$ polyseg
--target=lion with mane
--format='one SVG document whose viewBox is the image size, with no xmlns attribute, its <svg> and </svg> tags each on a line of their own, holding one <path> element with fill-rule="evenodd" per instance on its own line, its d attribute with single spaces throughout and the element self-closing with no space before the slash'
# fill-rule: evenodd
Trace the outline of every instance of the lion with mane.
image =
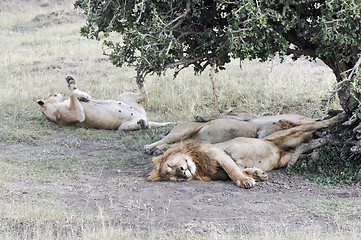
<svg viewBox="0 0 361 240">
<path fill-rule="evenodd" d="M 172 146 L 172 144 L 184 141 L 188 142 L 194 140 L 207 143 L 218 143 L 227 141 L 238 137 L 257 138 L 263 138 L 275 132 L 287 129 L 307 123 L 313 122 L 316 120 L 299 115 L 292 115 L 281 115 L 256 118 L 252 121 L 248 121 L 229 118 L 223 118 L 213 119 L 207 122 L 186 122 L 180 123 L 171 130 L 165 137 L 158 141 L 144 146 L 145 152 L 150 154 L 159 155 Z"/>
<path fill-rule="evenodd" d="M 164 154 L 153 158 L 154 167 L 147 179 L 149 181 L 182 181 L 197 180 L 208 181 L 232 179 L 239 187 L 250 188 L 254 187 L 256 181 L 263 181 L 268 178 L 266 172 L 278 168 L 286 166 L 292 155 L 294 149 L 309 138 L 316 130 L 327 127 L 334 123 L 345 120 L 345 114 L 342 113 L 330 119 L 310 123 L 279 131 L 261 139 L 240 137 L 220 143 L 215 144 L 203 143 L 196 141 L 188 143 L 181 143 L 167 150 Z"/>
</svg>

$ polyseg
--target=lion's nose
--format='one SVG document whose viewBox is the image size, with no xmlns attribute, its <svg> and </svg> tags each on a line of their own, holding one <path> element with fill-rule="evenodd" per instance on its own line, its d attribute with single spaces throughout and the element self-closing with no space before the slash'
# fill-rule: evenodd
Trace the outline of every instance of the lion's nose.
<svg viewBox="0 0 361 240">
<path fill-rule="evenodd" d="M 186 175 L 186 169 L 182 167 L 179 168 L 183 175 Z"/>
</svg>

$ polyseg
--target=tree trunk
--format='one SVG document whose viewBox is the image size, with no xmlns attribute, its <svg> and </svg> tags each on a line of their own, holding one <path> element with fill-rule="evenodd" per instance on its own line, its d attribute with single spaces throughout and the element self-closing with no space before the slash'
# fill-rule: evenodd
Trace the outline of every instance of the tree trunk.
<svg viewBox="0 0 361 240">
<path fill-rule="evenodd" d="M 345 83 L 345 77 L 344 73 L 354 68 L 356 63 L 346 63 L 342 61 L 337 62 L 335 61 L 329 61 L 321 59 L 322 61 L 332 69 L 336 77 L 336 81 L 342 84 L 339 86 L 339 90 L 337 93 L 342 109 L 348 114 L 346 115 L 352 115 L 352 113 L 356 111 L 359 106 L 359 102 L 352 96 L 351 91 L 352 91 L 347 81 Z M 359 97 L 360 93 L 353 93 L 355 94 Z"/>
<path fill-rule="evenodd" d="M 359 105 L 359 104 L 353 96 L 351 96 L 351 90 L 349 86 L 344 85 L 338 92 L 338 96 L 342 109 L 349 115 L 356 111 Z"/>
</svg>

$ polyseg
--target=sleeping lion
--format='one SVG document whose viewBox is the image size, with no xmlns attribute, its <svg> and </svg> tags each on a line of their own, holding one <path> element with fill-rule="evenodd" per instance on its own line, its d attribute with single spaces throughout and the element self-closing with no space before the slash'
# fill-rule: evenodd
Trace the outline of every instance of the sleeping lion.
<svg viewBox="0 0 361 240">
<path fill-rule="evenodd" d="M 259 138 L 263 138 L 272 133 L 290 128 L 307 123 L 314 122 L 314 120 L 300 115 L 290 114 L 284 115 L 255 117 L 246 121 L 243 117 L 242 119 L 224 117 L 230 115 L 224 115 L 219 118 L 209 119 L 208 122 L 184 122 L 177 125 L 162 139 L 153 143 L 144 146 L 145 152 L 151 154 L 158 155 L 164 152 L 173 144 L 183 141 L 196 140 L 208 143 L 218 143 L 230 140 L 238 137 Z"/>
<path fill-rule="evenodd" d="M 262 139 L 239 137 L 225 142 L 214 144 L 202 143 L 195 141 L 185 144 L 180 144 L 167 150 L 163 155 L 153 158 L 154 167 L 147 179 L 149 181 L 179 181 L 200 180 L 204 181 L 232 179 L 239 187 L 250 188 L 254 187 L 256 181 L 263 181 L 267 179 L 267 175 L 264 171 L 268 171 L 285 166 L 291 158 L 294 149 L 311 136 L 313 132 L 319 129 L 327 127 L 331 124 L 345 120 L 345 114 L 342 113 L 331 119 L 309 123 L 285 130 L 278 131 Z"/>
<path fill-rule="evenodd" d="M 140 86 L 140 93 L 138 94 L 130 92 L 126 92 L 119 95 L 118 100 L 93 100 L 90 95 L 78 89 L 75 85 L 75 81 L 73 77 L 67 75 L 66 79 L 68 87 L 71 92 L 70 99 L 62 102 L 62 94 L 53 94 L 42 100 L 38 100 L 37 103 L 41 106 L 41 110 L 44 115 L 51 120 L 59 124 L 91 128 L 129 130 L 137 130 L 143 128 L 157 127 L 171 124 L 170 122 L 162 123 L 152 122 L 148 120 L 145 110 L 140 104 L 142 102 L 146 102 L 148 99 L 147 93 L 143 86 Z"/>
<path fill-rule="evenodd" d="M 256 123 L 261 123 L 276 122 L 280 120 L 285 120 L 291 122 L 295 124 L 300 124 L 310 123 L 314 121 L 312 118 L 309 118 L 301 115 L 295 114 L 282 114 L 270 116 L 258 116 L 249 112 L 241 110 L 228 110 L 226 111 L 225 111 L 221 114 L 210 116 L 195 116 L 195 121 L 198 122 L 208 122 L 217 119 L 233 119 L 242 121 L 246 121 Z"/>
</svg>

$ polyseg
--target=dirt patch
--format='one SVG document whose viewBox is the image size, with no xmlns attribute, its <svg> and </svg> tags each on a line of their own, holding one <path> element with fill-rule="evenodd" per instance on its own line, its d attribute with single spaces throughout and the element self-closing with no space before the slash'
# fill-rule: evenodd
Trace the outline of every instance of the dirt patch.
<svg viewBox="0 0 361 240">
<path fill-rule="evenodd" d="M 288 176 L 283 170 L 271 171 L 267 182 L 258 183 L 255 188 L 247 190 L 237 187 L 232 181 L 203 182 L 199 181 L 187 182 L 168 182 L 150 183 L 145 180 L 151 168 L 151 157 L 143 153 L 140 142 L 146 135 L 155 135 L 151 130 L 125 133 L 112 132 L 109 138 L 100 139 L 94 136 L 98 134 L 97 130 L 87 130 L 86 135 L 90 132 L 93 136 L 85 136 L 84 132 L 70 132 L 63 128 L 59 128 L 45 142 L 26 142 L 16 143 L 0 142 L 0 150 L 3 154 L 3 160 L 8 162 L 13 155 L 22 160 L 15 164 L 21 165 L 28 161 L 26 177 L 7 181 L 2 192 L 3 198 L 38 199 L 45 197 L 61 202 L 71 209 L 78 211 L 98 212 L 99 208 L 110 217 L 113 224 L 140 230 L 149 231 L 155 229 L 163 229 L 171 231 L 176 229 L 191 230 L 201 234 L 222 228 L 228 231 L 256 232 L 260 230 L 282 229 L 288 232 L 301 234 L 305 232 L 320 233 L 335 230 L 349 231 L 361 228 L 361 221 L 359 213 L 361 208 L 361 186 L 323 186 L 312 183 L 299 176 Z M 57 177 L 45 180 L 40 177 L 31 179 L 31 163 L 36 161 L 44 167 L 42 171 Z M 72 167 L 77 169 L 64 175 L 65 170 L 58 164 L 65 164 L 73 158 L 79 159 Z M 158 130 L 157 134 L 163 134 L 162 130 Z"/>
</svg>

